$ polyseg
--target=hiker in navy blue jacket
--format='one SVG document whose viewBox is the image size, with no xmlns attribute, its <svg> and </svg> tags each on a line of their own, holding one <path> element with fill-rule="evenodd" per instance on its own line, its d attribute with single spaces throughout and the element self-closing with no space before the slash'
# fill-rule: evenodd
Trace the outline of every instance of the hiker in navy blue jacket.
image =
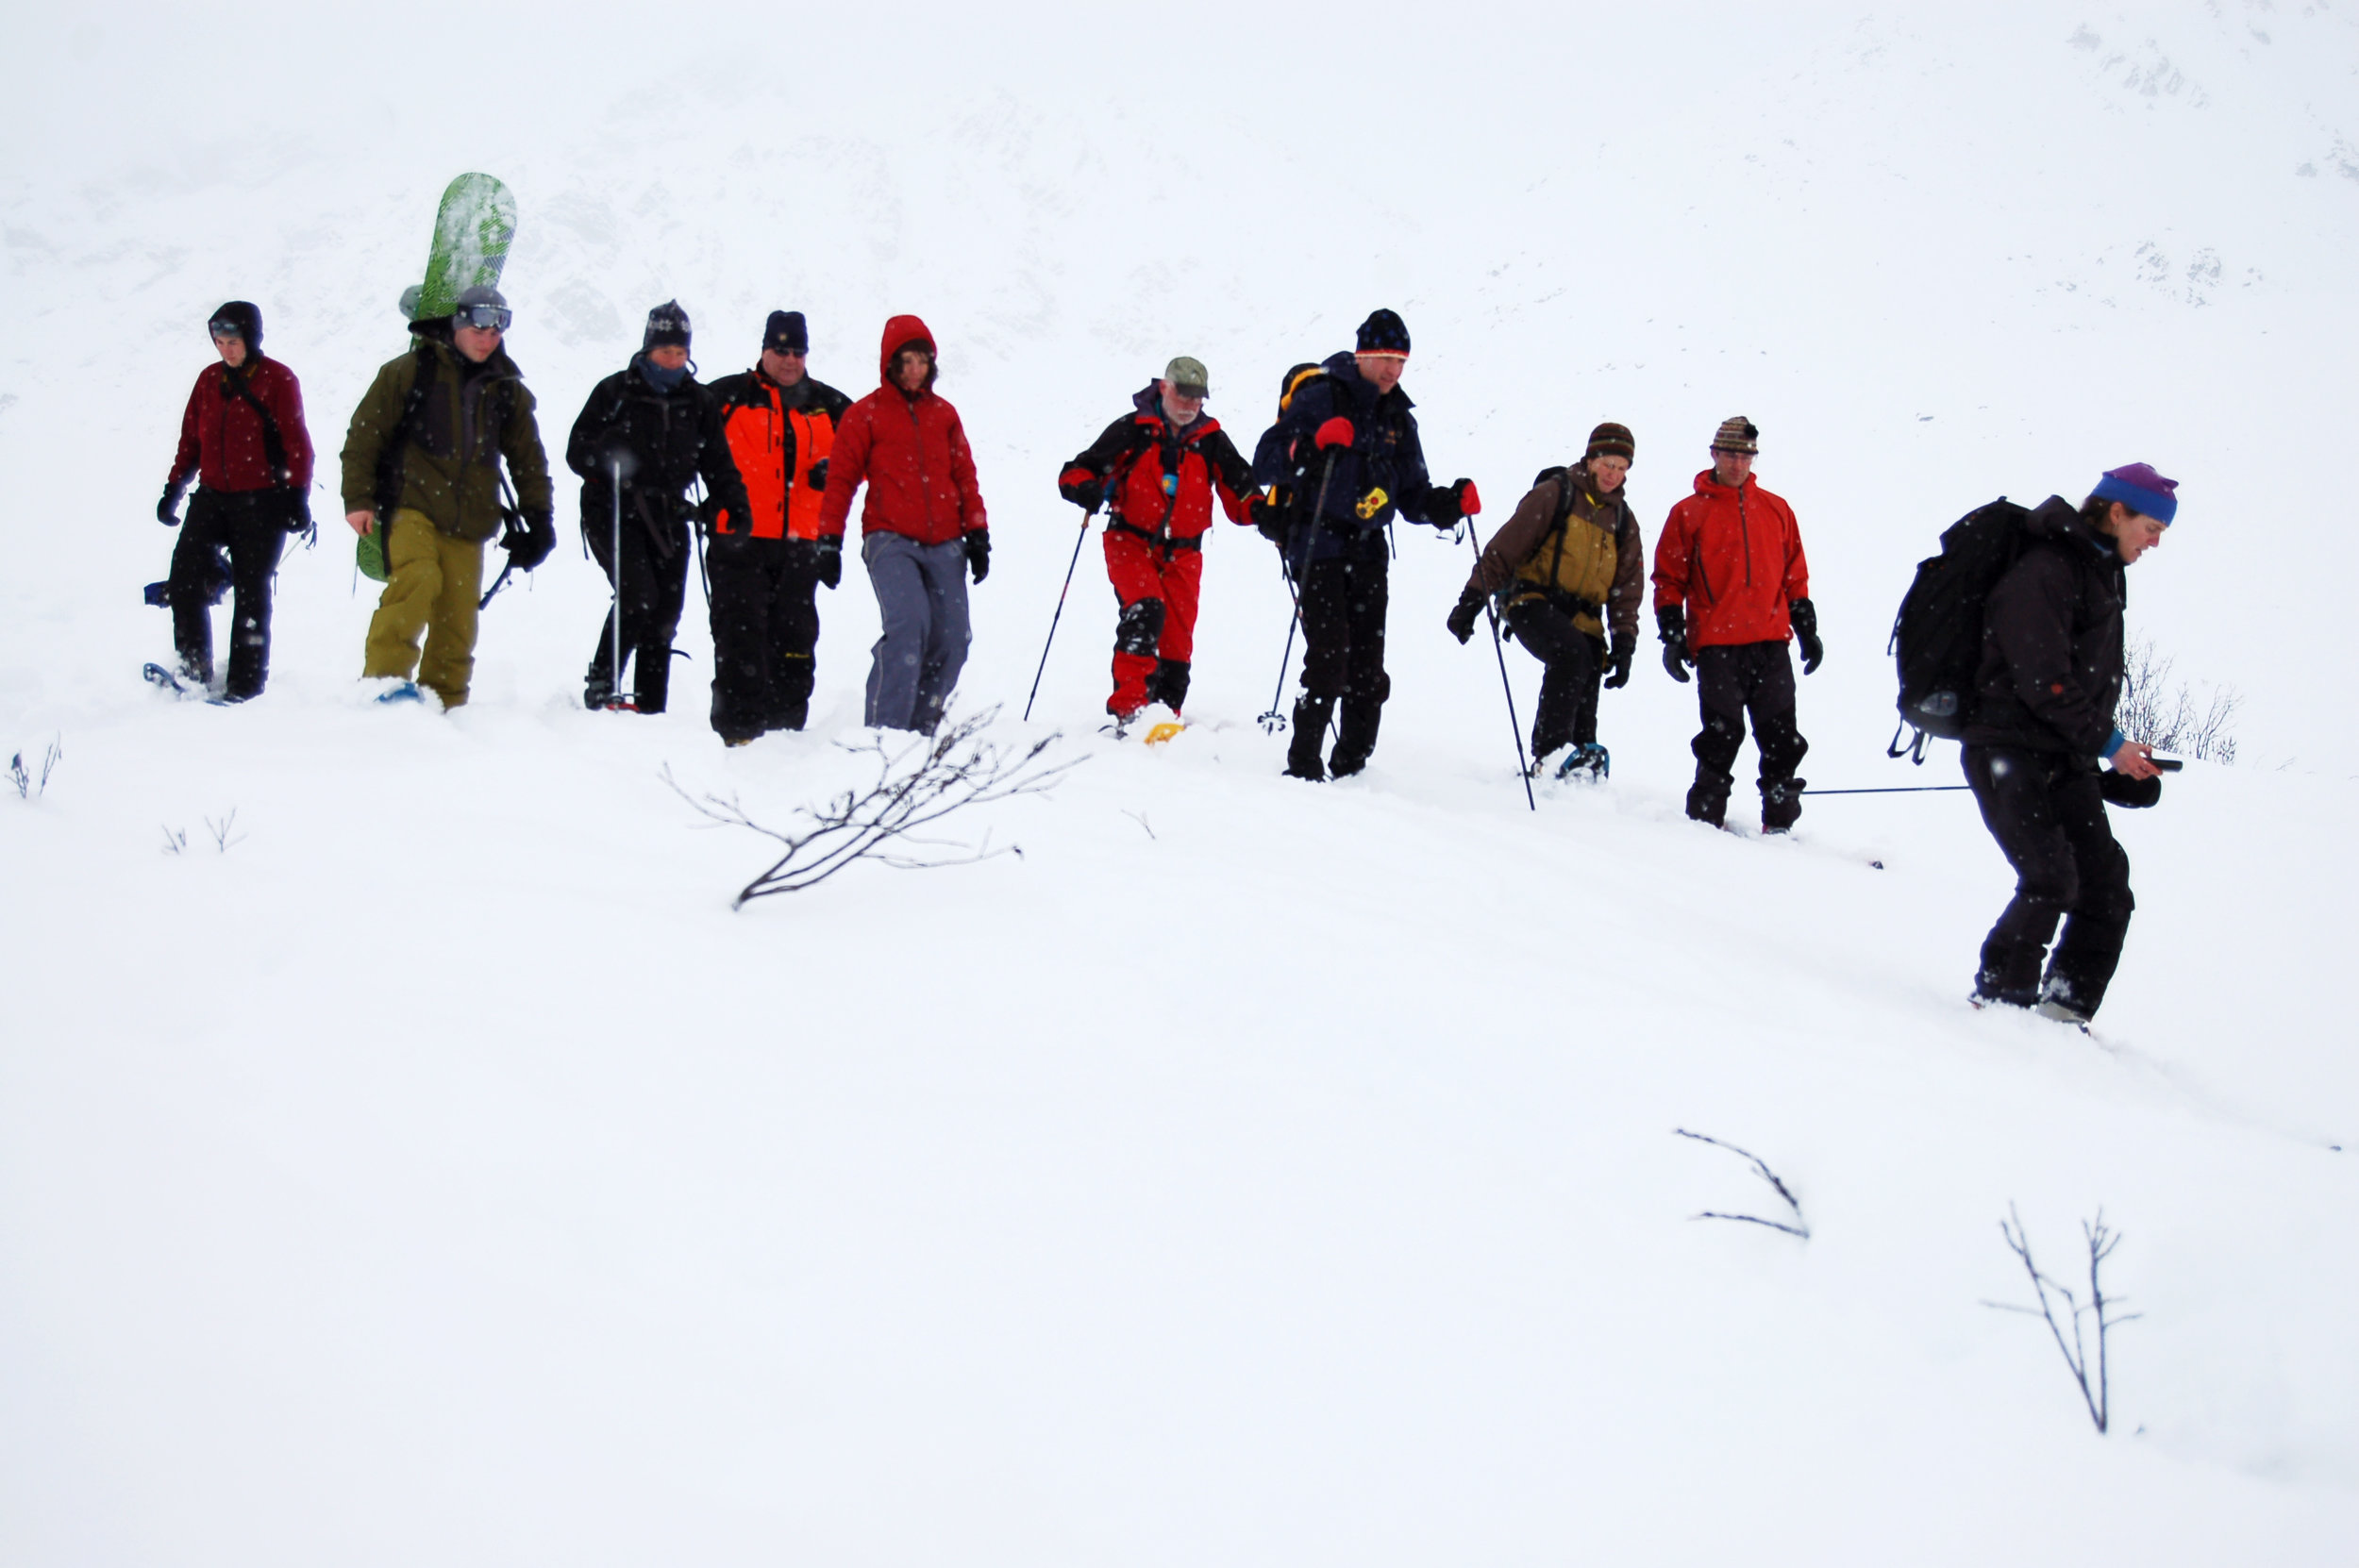
<svg viewBox="0 0 2359 1568">
<path fill-rule="evenodd" d="M 1296 502 L 1280 542 L 1298 594 L 1306 654 L 1286 768 L 1289 775 L 1313 780 L 1359 773 L 1374 748 L 1390 682 L 1383 666 L 1390 527 L 1395 513 L 1447 530 L 1480 507 L 1470 479 L 1434 487 L 1429 477 L 1410 399 L 1397 386 L 1411 347 L 1407 329 L 1396 312 L 1379 309 L 1359 328 L 1356 352 L 1334 355 L 1290 389 L 1280 418 L 1258 444 L 1253 474 L 1258 482 L 1286 486 Z M 1343 712 L 1331 759 L 1322 766 L 1321 742 L 1339 698 Z"/>
</svg>

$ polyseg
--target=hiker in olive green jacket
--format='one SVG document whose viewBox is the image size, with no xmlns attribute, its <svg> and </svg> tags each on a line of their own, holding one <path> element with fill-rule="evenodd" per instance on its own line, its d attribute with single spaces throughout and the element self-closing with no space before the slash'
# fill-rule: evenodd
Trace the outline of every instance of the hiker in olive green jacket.
<svg viewBox="0 0 2359 1568">
<path fill-rule="evenodd" d="M 388 577 L 366 640 L 363 677 L 394 680 L 378 701 L 418 701 L 422 685 L 449 709 L 465 703 L 473 665 L 485 547 L 504 521 L 498 463 L 506 459 L 520 517 L 510 519 L 502 542 L 515 566 L 530 572 L 555 544 L 550 480 L 534 416 L 535 401 L 501 343 L 511 314 L 496 290 L 478 286 L 461 293 L 455 316 L 411 323 L 414 349 L 383 366 L 353 416 L 341 459 L 346 521 L 359 536 L 378 538 Z"/>
<path fill-rule="evenodd" d="M 1570 747 L 1557 768 L 1558 776 L 1601 780 L 1611 765 L 1607 751 L 1596 742 L 1599 688 L 1626 685 L 1637 641 L 1637 614 L 1645 592 L 1645 562 L 1640 530 L 1621 488 L 1634 456 L 1634 440 L 1625 425 L 1598 425 L 1578 468 L 1546 470 L 1484 551 L 1446 624 L 1462 644 L 1470 637 L 1486 597 L 1496 596 L 1505 626 L 1546 667 L 1532 730 L 1532 771 L 1536 775 L 1559 748 Z"/>
</svg>

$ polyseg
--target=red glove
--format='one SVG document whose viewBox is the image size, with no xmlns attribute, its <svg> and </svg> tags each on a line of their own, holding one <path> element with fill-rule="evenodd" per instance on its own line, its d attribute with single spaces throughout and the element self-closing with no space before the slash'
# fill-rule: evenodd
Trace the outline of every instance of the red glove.
<svg viewBox="0 0 2359 1568">
<path fill-rule="evenodd" d="M 1470 516 L 1480 513 L 1481 509 L 1478 490 L 1472 480 L 1460 480 L 1458 502 L 1463 515 Z"/>
<path fill-rule="evenodd" d="M 1336 447 L 1350 448 L 1354 442 L 1354 432 L 1349 419 L 1335 415 L 1317 427 L 1314 437 L 1315 445 L 1322 450 Z"/>
</svg>

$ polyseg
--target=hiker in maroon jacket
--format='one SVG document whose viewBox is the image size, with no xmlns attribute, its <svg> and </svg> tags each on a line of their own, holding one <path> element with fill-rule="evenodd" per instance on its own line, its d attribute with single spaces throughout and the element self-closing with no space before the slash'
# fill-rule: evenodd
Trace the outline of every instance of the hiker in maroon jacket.
<svg viewBox="0 0 2359 1568">
<path fill-rule="evenodd" d="M 161 524 L 176 525 L 178 503 L 192 476 L 199 482 L 173 556 L 165 594 L 172 611 L 179 672 L 193 683 L 208 684 L 212 676 L 209 605 L 216 596 L 218 551 L 226 549 L 234 592 L 231 649 L 223 697 L 233 702 L 260 694 L 267 676 L 272 580 L 287 535 L 312 529 L 308 499 L 314 460 L 296 376 L 285 365 L 262 356 L 260 312 L 251 302 L 230 301 L 214 312 L 208 325 L 220 361 L 202 370 L 184 411 L 179 445 L 156 515 Z"/>
</svg>

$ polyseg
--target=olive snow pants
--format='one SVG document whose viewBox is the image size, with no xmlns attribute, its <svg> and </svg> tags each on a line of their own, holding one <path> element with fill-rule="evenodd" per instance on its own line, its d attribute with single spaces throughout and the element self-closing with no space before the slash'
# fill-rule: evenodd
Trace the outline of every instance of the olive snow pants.
<svg viewBox="0 0 2359 1568">
<path fill-rule="evenodd" d="M 423 513 L 404 507 L 377 525 L 388 529 L 384 545 L 390 574 L 367 634 L 363 676 L 410 679 L 436 692 L 446 709 L 461 706 L 467 701 L 477 627 L 485 545 L 446 536 Z M 422 659 L 418 645 L 421 632 L 426 636 Z"/>
</svg>

